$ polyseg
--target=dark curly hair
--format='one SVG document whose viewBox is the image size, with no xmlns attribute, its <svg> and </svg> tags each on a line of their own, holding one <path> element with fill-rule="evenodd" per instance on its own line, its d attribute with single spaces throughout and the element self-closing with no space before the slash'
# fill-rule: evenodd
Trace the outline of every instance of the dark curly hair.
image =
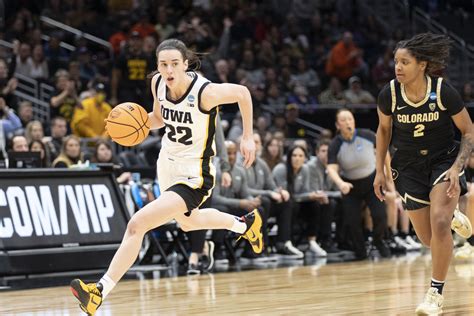
<svg viewBox="0 0 474 316">
<path fill-rule="evenodd" d="M 398 42 L 394 50 L 394 54 L 399 49 L 406 49 L 419 61 L 427 61 L 426 73 L 432 74 L 446 67 L 449 55 L 450 46 L 452 42 L 448 36 L 444 35 L 429 33 L 422 33 L 416 35 L 409 39 Z"/>
</svg>

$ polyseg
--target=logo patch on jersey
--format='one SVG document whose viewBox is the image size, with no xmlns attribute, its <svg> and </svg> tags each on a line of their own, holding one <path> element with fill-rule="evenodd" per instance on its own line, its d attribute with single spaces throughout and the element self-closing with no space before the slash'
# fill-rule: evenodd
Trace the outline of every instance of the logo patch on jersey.
<svg viewBox="0 0 474 316">
<path fill-rule="evenodd" d="M 435 92 L 431 92 L 429 98 L 431 100 L 436 100 L 437 97 Z"/>
<path fill-rule="evenodd" d="M 436 109 L 436 103 L 429 103 L 429 108 L 432 112 L 433 111 Z"/>
<path fill-rule="evenodd" d="M 193 102 L 195 101 L 195 97 L 193 95 L 189 95 L 187 98 L 188 101 L 187 106 L 190 107 L 194 107 L 194 103 Z"/>
<path fill-rule="evenodd" d="M 409 106 L 397 106 L 397 110 L 401 110 Z"/>
</svg>

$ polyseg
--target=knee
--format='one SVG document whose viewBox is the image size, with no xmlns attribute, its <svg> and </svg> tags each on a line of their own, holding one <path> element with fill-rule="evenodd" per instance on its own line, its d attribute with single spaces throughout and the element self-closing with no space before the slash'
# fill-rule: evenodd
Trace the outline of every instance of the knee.
<svg viewBox="0 0 474 316">
<path fill-rule="evenodd" d="M 451 218 L 449 218 L 445 216 L 436 216 L 432 221 L 432 230 L 434 234 L 438 235 L 451 234 Z"/>
<path fill-rule="evenodd" d="M 132 217 L 128 223 L 127 226 L 127 233 L 131 235 L 141 234 L 145 234 L 146 230 L 147 230 L 143 222 L 139 220 L 136 216 L 132 216 Z"/>
</svg>

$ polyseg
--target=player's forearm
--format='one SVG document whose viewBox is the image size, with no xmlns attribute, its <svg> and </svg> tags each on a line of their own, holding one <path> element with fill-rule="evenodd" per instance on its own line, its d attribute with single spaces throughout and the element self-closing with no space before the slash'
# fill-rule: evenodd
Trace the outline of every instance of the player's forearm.
<svg viewBox="0 0 474 316">
<path fill-rule="evenodd" d="M 148 115 L 149 119 L 150 127 L 151 130 L 155 129 L 159 129 L 165 126 L 165 125 L 162 119 L 157 117 L 153 112 L 149 112 Z"/>
<path fill-rule="evenodd" d="M 388 129 L 381 126 L 379 126 L 377 130 L 376 139 L 376 171 L 379 172 L 383 172 L 385 164 L 385 161 L 391 137 L 391 129 Z"/>
<path fill-rule="evenodd" d="M 242 118 L 243 132 L 242 136 L 246 138 L 249 137 L 253 137 L 253 112 L 251 96 L 249 90 L 245 87 L 241 85 L 241 90 L 239 94 L 239 101 L 238 103 Z"/>
<path fill-rule="evenodd" d="M 453 165 L 457 168 L 456 169 L 460 171 L 464 168 L 466 160 L 469 158 L 474 145 L 474 131 L 472 127 L 471 127 L 468 132 L 463 135 L 462 134 L 460 149 L 457 157 Z"/>
</svg>

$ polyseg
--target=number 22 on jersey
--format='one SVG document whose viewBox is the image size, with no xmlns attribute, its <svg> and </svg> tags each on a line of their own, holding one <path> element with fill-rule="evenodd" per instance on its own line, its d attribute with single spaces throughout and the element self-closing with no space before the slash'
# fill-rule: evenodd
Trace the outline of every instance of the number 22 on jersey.
<svg viewBox="0 0 474 316">
<path fill-rule="evenodd" d="M 191 128 L 183 126 L 177 126 L 176 128 L 172 125 L 167 124 L 166 127 L 169 128 L 168 136 L 169 140 L 173 141 L 174 142 L 178 142 L 185 145 L 191 145 L 192 143 L 192 132 Z"/>
</svg>

